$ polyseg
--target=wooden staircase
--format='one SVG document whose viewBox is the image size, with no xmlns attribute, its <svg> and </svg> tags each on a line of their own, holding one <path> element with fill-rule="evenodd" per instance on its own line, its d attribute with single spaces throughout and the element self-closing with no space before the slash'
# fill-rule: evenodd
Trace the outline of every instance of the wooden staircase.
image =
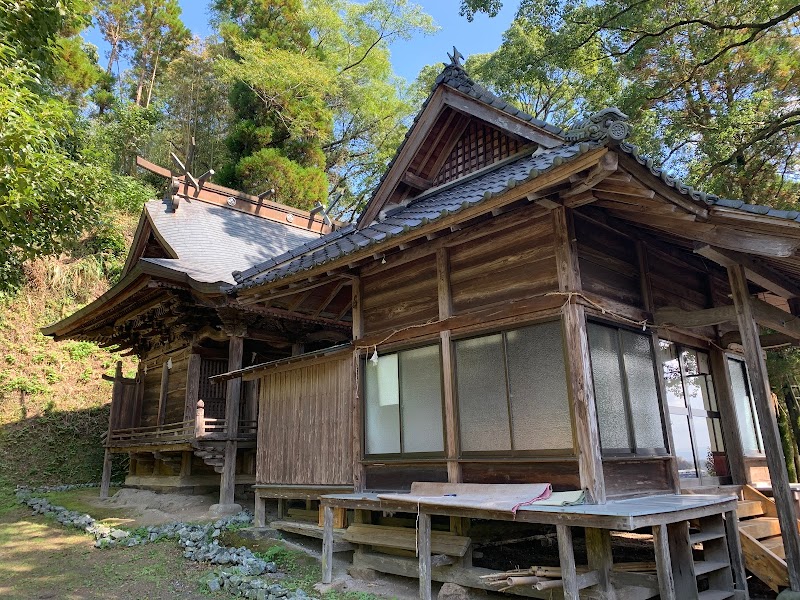
<svg viewBox="0 0 800 600">
<path fill-rule="evenodd" d="M 220 474 L 223 472 L 225 451 L 223 446 L 216 444 L 205 442 L 194 442 L 194 454 L 202 459 L 204 463 L 214 468 L 215 472 Z"/>
<path fill-rule="evenodd" d="M 767 497 L 751 486 L 744 486 L 742 493 L 743 499 L 739 501 L 737 512 L 742 550 L 746 569 L 776 592 L 782 587 L 789 587 L 788 572 L 776 507 L 773 499 Z"/>
<path fill-rule="evenodd" d="M 690 547 L 696 548 L 691 552 L 692 560 L 680 565 L 673 565 L 673 569 L 692 569 L 696 585 L 696 591 L 691 587 L 683 590 L 679 597 L 695 597 L 701 600 L 712 600 L 743 599 L 745 595 L 743 589 L 743 582 L 739 585 L 735 585 L 733 569 L 730 559 L 726 529 L 723 516 L 719 514 L 705 517 L 693 523 L 689 536 Z M 676 542 L 671 539 L 671 545 Z M 677 551 L 674 556 L 679 557 Z"/>
</svg>

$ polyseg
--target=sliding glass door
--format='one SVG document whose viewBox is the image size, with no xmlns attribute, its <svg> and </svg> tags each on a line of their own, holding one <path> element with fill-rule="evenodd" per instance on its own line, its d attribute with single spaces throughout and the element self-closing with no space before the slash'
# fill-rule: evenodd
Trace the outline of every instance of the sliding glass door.
<svg viewBox="0 0 800 600">
<path fill-rule="evenodd" d="M 661 358 L 674 445 L 673 452 L 678 461 L 679 475 L 683 486 L 709 485 L 730 483 L 730 474 L 710 365 L 709 354 L 703 351 L 687 348 L 666 340 L 660 340 Z"/>
</svg>

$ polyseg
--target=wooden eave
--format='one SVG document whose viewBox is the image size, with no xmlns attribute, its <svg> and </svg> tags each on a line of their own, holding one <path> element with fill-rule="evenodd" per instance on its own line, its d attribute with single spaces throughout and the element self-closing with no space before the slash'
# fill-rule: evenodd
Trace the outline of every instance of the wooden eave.
<svg viewBox="0 0 800 600">
<path fill-rule="evenodd" d="M 405 252 L 417 242 L 422 242 L 460 228 L 461 224 L 485 215 L 496 216 L 501 214 L 511 205 L 520 201 L 526 203 L 561 187 L 568 181 L 570 176 L 592 167 L 609 151 L 606 147 L 600 147 L 562 164 L 528 182 L 518 185 L 495 197 L 392 237 L 383 242 L 340 257 L 330 262 L 254 287 L 237 290 L 237 302 L 244 304 L 258 302 L 285 291 L 293 293 L 303 291 L 324 279 L 336 275 L 350 274 L 359 267 L 380 260 L 389 254 Z"/>
<path fill-rule="evenodd" d="M 312 352 L 305 353 L 259 364 L 209 377 L 210 382 L 216 384 L 240 377 L 244 381 L 251 381 L 257 379 L 266 372 L 279 369 L 281 367 L 292 365 L 299 363 L 317 362 L 320 360 L 329 360 L 345 353 L 351 353 L 353 349 L 352 344 L 347 343 Z"/>
<path fill-rule="evenodd" d="M 173 249 L 162 235 L 156 229 L 146 208 L 143 208 L 125 264 L 122 271 L 122 276 L 128 273 L 142 256 L 144 252 L 151 235 L 153 236 L 161 247 L 170 258 L 175 259 L 179 258 L 177 252 Z"/>
<path fill-rule="evenodd" d="M 545 148 L 551 148 L 561 144 L 565 141 L 559 136 L 546 130 L 453 89 L 445 84 L 440 84 L 430 97 L 405 140 L 371 200 L 358 221 L 358 227 L 363 228 L 369 225 L 378 215 L 401 183 L 412 181 L 413 186 L 423 189 L 424 185 L 414 181 L 414 174 L 409 172 L 409 167 L 430 135 L 442 112 L 447 108 L 467 116 L 481 120 L 512 136 L 535 143 Z M 452 136 L 448 143 L 448 147 L 439 155 L 446 157 L 452 147 L 458 140 L 458 136 Z"/>
</svg>

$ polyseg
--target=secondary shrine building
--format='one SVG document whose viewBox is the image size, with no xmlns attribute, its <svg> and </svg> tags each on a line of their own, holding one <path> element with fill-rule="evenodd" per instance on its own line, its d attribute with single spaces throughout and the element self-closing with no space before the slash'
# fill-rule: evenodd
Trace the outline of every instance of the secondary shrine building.
<svg viewBox="0 0 800 600">
<path fill-rule="evenodd" d="M 257 520 L 264 521 L 266 500 L 279 500 L 280 517 L 273 527 L 324 539 L 324 577 L 331 578 L 330 551 L 355 548 L 354 562 L 385 572 L 420 577 L 422 598 L 430 596 L 431 579 L 497 590 L 471 555 L 488 540 L 485 521 L 510 538 L 507 522 L 555 529 L 558 571 L 529 571 L 505 592 L 530 596 L 625 598 L 747 598 L 746 569 L 770 587 L 800 589 L 800 540 L 762 350 L 800 340 L 800 213 L 719 198 L 689 187 L 656 168 L 629 143 L 630 125 L 617 109 L 603 110 L 567 132 L 533 118 L 481 89 L 454 59 L 442 72 L 368 204 L 355 224 L 332 223 L 320 212 L 306 213 L 140 162 L 171 180 L 168 197 L 147 204 L 121 281 L 97 301 L 44 331 L 58 339 L 76 338 L 129 348 L 141 361 L 135 380 L 116 376 L 106 451 L 132 456 L 126 485 L 168 488 L 220 488 L 220 504 L 233 504 L 236 487 L 255 491 Z M 652 533 L 652 565 L 626 566 L 611 560 L 618 530 Z M 530 495 L 535 484 L 551 484 L 553 498 L 507 507 L 498 499 Z"/>
</svg>

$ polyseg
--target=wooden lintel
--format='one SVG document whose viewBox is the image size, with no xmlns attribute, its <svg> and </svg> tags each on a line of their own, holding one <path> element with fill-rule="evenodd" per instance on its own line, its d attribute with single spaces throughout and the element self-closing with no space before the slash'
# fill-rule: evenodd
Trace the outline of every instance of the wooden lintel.
<svg viewBox="0 0 800 600">
<path fill-rule="evenodd" d="M 597 198 L 591 189 L 586 191 L 566 197 L 565 198 L 562 192 L 561 198 L 565 207 L 570 208 L 576 208 L 593 202 L 597 200 Z"/>
<path fill-rule="evenodd" d="M 748 255 L 729 250 L 714 247 L 707 244 L 700 244 L 695 247 L 694 252 L 726 268 L 739 263 L 744 266 L 748 280 L 784 298 L 793 298 L 800 297 L 800 286 L 791 281 L 787 277 L 780 274 L 761 261 Z"/>
<path fill-rule="evenodd" d="M 656 310 L 654 317 L 656 325 L 660 326 L 669 325 L 680 327 L 691 328 L 711 326 L 723 323 L 736 321 L 736 311 L 733 305 L 718 307 L 692 311 L 688 311 L 675 307 L 667 307 Z"/>
<path fill-rule="evenodd" d="M 423 191 L 431 188 L 433 184 L 430 180 L 419 176 L 407 171 L 407 172 L 403 174 L 401 181 L 419 190 Z"/>
<path fill-rule="evenodd" d="M 317 317 L 274 307 L 258 307 L 250 305 L 238 307 L 245 311 L 290 320 L 320 324 L 329 326 L 338 329 L 350 330 L 350 324 L 336 321 L 332 319 Z"/>
<path fill-rule="evenodd" d="M 773 333 L 769 334 L 764 334 L 760 335 L 760 342 L 763 349 L 773 349 L 792 345 L 795 346 L 800 345 L 800 341 L 795 337 L 779 333 Z M 741 334 L 737 331 L 731 331 L 722 335 L 720 339 L 720 344 L 723 348 L 727 348 L 733 345 L 742 345 Z"/>
</svg>

